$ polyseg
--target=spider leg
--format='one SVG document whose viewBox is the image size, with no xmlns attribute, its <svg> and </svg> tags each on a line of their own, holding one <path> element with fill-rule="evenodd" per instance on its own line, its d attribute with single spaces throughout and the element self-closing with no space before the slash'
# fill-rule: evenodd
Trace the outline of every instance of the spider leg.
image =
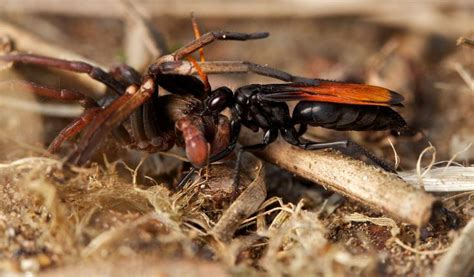
<svg viewBox="0 0 474 277">
<path fill-rule="evenodd" d="M 90 124 L 101 109 L 101 105 L 84 93 L 68 89 L 57 89 L 27 81 L 21 80 L 12 80 L 10 81 L 6 81 L 0 82 L 0 88 L 7 87 L 16 91 L 27 91 L 43 97 L 63 101 L 79 102 L 85 109 L 81 116 L 70 123 L 58 134 L 48 148 L 49 152 L 55 153 L 65 141 L 73 137 Z M 129 142 L 130 141 L 128 133 L 123 126 L 118 126 L 118 128 L 114 130 L 114 134 L 120 139 L 125 142 Z"/>
<path fill-rule="evenodd" d="M 68 89 L 59 89 L 53 88 L 28 81 L 22 80 L 10 80 L 6 81 L 0 81 L 0 88 L 6 88 L 17 91 L 25 91 L 33 93 L 37 95 L 53 99 L 64 101 L 77 101 L 84 105 L 82 106 L 96 105 L 95 100 L 91 98 L 84 93 Z"/>
<path fill-rule="evenodd" d="M 224 31 L 215 31 L 206 33 L 198 38 L 194 40 L 170 54 L 159 57 L 154 63 L 149 66 L 148 72 L 152 75 L 160 75 L 161 64 L 167 62 L 180 60 L 185 57 L 203 47 L 217 40 L 231 40 L 244 41 L 249 40 L 262 39 L 268 37 L 269 33 L 266 32 L 248 33 L 228 32 Z"/>
<path fill-rule="evenodd" d="M 318 80 L 304 77 L 296 76 L 280 70 L 266 66 L 244 61 L 224 61 L 198 62 L 194 63 L 187 61 L 171 61 L 160 63 L 160 69 L 163 74 L 171 74 L 192 75 L 197 74 L 201 71 L 207 74 L 217 74 L 240 73 L 252 73 L 273 78 L 287 82 L 300 83 L 317 86 L 320 82 Z"/>
<path fill-rule="evenodd" d="M 120 64 L 111 68 L 109 72 L 113 77 L 127 87 L 133 84 L 140 84 L 141 82 L 141 76 L 139 72 L 132 67 L 126 64 Z"/>
<path fill-rule="evenodd" d="M 261 39 L 265 38 L 269 36 L 269 32 L 245 33 L 232 32 L 222 31 L 215 31 L 206 33 L 193 41 L 182 47 L 171 54 L 174 58 L 174 60 L 179 60 L 186 56 L 207 45 L 217 40 L 232 40 L 243 41 L 250 40 Z"/>
<path fill-rule="evenodd" d="M 112 75 L 106 72 L 100 68 L 84 62 L 77 61 L 73 61 L 58 59 L 53 58 L 39 55 L 27 54 L 7 54 L 5 55 L 0 55 L 0 61 L 21 63 L 26 64 L 30 64 L 37 65 L 59 69 L 69 71 L 80 73 L 86 73 L 92 78 L 104 84 L 108 87 L 114 91 L 119 95 L 122 95 L 126 88 L 126 86 L 121 83 L 113 78 Z"/>
<path fill-rule="evenodd" d="M 95 116 L 95 120 L 90 125 L 81 139 L 76 150 L 69 156 L 68 161 L 75 164 L 81 165 L 88 161 L 101 142 L 103 142 L 108 133 L 118 126 L 134 112 L 139 107 L 149 99 L 155 91 L 155 85 L 153 79 L 149 77 L 146 77 L 143 83 L 139 88 L 135 85 L 129 86 L 124 94 L 115 100 L 108 106 Z"/>
<path fill-rule="evenodd" d="M 244 152 L 255 152 L 264 150 L 267 146 L 276 140 L 278 136 L 278 129 L 270 129 L 265 132 L 261 143 L 250 145 L 243 146 L 238 150 L 237 155 L 234 172 L 235 174 L 233 179 L 234 191 L 237 194 L 240 182 L 240 178 L 241 164 L 242 156 Z"/>
<path fill-rule="evenodd" d="M 73 121 L 64 128 L 61 131 L 55 138 L 48 148 L 49 153 L 56 153 L 64 142 L 65 141 L 75 136 L 89 124 L 102 109 L 97 107 L 96 108 L 92 108 L 84 111 L 82 115 L 78 118 Z"/>
<path fill-rule="evenodd" d="M 174 138 L 160 129 L 160 122 L 158 122 L 157 108 L 160 104 L 158 98 L 158 93 L 154 93 L 151 98 L 133 112 L 130 117 L 131 135 L 134 137 L 135 145 L 133 145 L 139 149 L 151 152 L 160 151 L 166 151 L 174 145 Z M 110 71 L 116 79 L 129 85 L 141 83 L 141 75 L 134 69 L 126 64 L 122 64 L 115 67 Z M 128 135 L 125 129 L 121 133 L 117 134 L 118 130 L 114 130 L 114 134 L 124 140 L 124 135 Z"/>
</svg>

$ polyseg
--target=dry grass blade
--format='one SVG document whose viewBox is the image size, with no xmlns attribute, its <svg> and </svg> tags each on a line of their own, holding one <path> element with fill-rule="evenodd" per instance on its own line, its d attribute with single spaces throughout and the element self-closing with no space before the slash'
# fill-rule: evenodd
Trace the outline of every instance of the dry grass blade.
<svg viewBox="0 0 474 277">
<path fill-rule="evenodd" d="M 470 191 L 474 190 L 474 167 L 450 166 L 449 167 L 433 168 L 421 177 L 421 181 L 425 190 L 432 192 L 451 192 Z M 399 174 L 405 181 L 415 186 L 419 185 L 420 179 L 417 173 L 412 171 L 408 172 L 403 172 Z"/>
<path fill-rule="evenodd" d="M 369 217 L 358 213 L 355 213 L 347 215 L 342 219 L 346 222 L 370 222 L 377 225 L 382 226 L 390 227 L 392 236 L 397 236 L 400 232 L 400 228 L 399 228 L 394 220 L 389 218 L 383 217 L 373 218 L 375 217 Z"/>
<path fill-rule="evenodd" d="M 471 149 L 472 143 L 470 143 L 462 150 L 454 154 L 444 167 L 433 168 L 436 164 L 436 149 L 432 146 L 425 149 L 419 156 L 416 168 L 416 170 L 399 173 L 400 177 L 409 183 L 416 187 L 421 186 L 424 190 L 432 192 L 453 192 L 474 190 L 474 167 L 464 167 L 460 165 L 451 166 L 459 155 Z M 427 167 L 421 168 L 421 161 L 424 154 L 429 151 L 432 152 L 431 160 Z"/>
<path fill-rule="evenodd" d="M 435 268 L 433 276 L 440 277 L 463 276 L 467 276 L 472 275 L 474 268 L 474 219 L 471 219 L 467 225 L 466 225 L 457 239 L 453 243 L 448 251 L 442 258 Z"/>
<path fill-rule="evenodd" d="M 459 63 L 454 63 L 453 66 L 454 70 L 456 71 L 466 84 L 469 89 L 471 93 L 474 93 L 474 80 L 471 75 L 464 67 L 464 66 Z"/>
<path fill-rule="evenodd" d="M 0 170 L 13 169 L 17 170 L 21 170 L 26 168 L 29 169 L 44 165 L 47 166 L 59 166 L 63 163 L 59 161 L 58 160 L 49 158 L 41 157 L 28 157 L 22 159 L 16 160 L 9 163 L 4 163 L 0 164 Z"/>
<path fill-rule="evenodd" d="M 101 250 L 109 248 L 113 245 L 123 241 L 125 236 L 126 237 L 134 234 L 135 229 L 139 226 L 151 221 L 156 221 L 163 225 L 167 228 L 171 230 L 176 240 L 185 239 L 186 237 L 181 233 L 181 229 L 175 221 L 169 219 L 168 215 L 164 213 L 153 212 L 142 216 L 133 222 L 128 223 L 114 229 L 112 229 L 102 233 L 93 239 L 82 252 L 82 256 L 87 257 L 95 254 L 100 252 Z M 178 235 L 181 234 L 181 237 Z"/>
<path fill-rule="evenodd" d="M 389 227 L 392 238 L 388 240 L 393 242 L 404 249 L 409 251 L 413 253 L 424 255 L 438 255 L 443 253 L 447 251 L 446 249 L 428 250 L 419 250 L 414 248 L 407 245 L 398 238 L 396 237 L 400 234 L 401 230 L 398 226 L 396 222 L 392 219 L 384 217 L 369 217 L 362 214 L 357 213 L 353 213 L 344 217 L 343 220 L 346 222 L 369 222 L 376 225 L 380 226 Z"/>
<path fill-rule="evenodd" d="M 325 276 L 348 276 L 354 274 L 374 274 L 375 266 L 375 259 L 366 255 L 356 256 L 352 255 L 340 248 L 329 243 L 326 238 L 326 234 L 327 230 L 319 219 L 317 214 L 302 210 L 302 201 L 295 205 L 285 205 L 284 209 L 275 217 L 267 231 L 260 233 L 268 238 L 268 243 L 267 251 L 262 260 L 261 264 L 271 276 L 287 275 L 292 276 L 300 275 L 305 276 L 312 276 L 321 274 Z"/>
</svg>

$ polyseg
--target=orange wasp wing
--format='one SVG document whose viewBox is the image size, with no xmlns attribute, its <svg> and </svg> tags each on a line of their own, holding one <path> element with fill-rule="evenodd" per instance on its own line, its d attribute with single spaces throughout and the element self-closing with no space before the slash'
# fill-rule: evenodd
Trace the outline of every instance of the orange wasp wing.
<svg viewBox="0 0 474 277">
<path fill-rule="evenodd" d="M 287 101 L 304 101 L 327 102 L 346 104 L 359 105 L 388 106 L 402 106 L 403 96 L 395 92 L 382 87 L 362 84 L 347 83 L 331 81 L 320 81 L 319 85 L 315 86 L 294 83 L 288 84 L 282 84 L 264 85 L 262 99 L 270 101 L 282 102 Z"/>
</svg>

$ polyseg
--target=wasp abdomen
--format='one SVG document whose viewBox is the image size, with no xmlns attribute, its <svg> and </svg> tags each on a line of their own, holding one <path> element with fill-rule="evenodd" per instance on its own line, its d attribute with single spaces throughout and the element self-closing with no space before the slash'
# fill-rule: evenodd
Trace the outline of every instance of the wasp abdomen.
<svg viewBox="0 0 474 277">
<path fill-rule="evenodd" d="M 343 131 L 348 130 L 364 131 L 373 130 L 393 130 L 395 131 L 407 129 L 407 125 L 404 119 L 395 111 L 389 107 L 383 106 L 355 105 L 321 102 L 302 101 L 297 104 L 293 112 L 292 118 L 295 124 L 305 124 Z"/>
</svg>

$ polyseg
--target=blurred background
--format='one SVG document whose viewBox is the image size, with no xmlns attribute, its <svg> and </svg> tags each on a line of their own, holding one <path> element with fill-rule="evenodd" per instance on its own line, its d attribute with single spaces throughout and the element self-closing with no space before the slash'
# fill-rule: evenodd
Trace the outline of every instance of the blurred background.
<svg viewBox="0 0 474 277">
<path fill-rule="evenodd" d="M 150 20 L 172 50 L 193 39 L 190 15 L 193 11 L 203 32 L 211 30 L 226 30 L 246 32 L 267 31 L 271 34 L 268 39 L 249 42 L 218 42 L 204 49 L 207 60 L 245 60 L 268 65 L 299 75 L 335 80 L 362 82 L 386 87 L 401 93 L 406 98 L 405 107 L 399 110 L 412 127 L 422 130 L 437 149 L 438 159 L 448 159 L 463 150 L 456 158 L 460 161 L 473 160 L 474 150 L 465 149 L 474 139 L 474 121 L 473 116 L 474 98 L 472 72 L 473 66 L 473 50 L 468 46 L 455 44 L 460 37 L 473 38 L 473 1 L 446 1 L 436 0 L 414 1 L 283 1 L 218 1 L 214 0 L 194 1 L 133 1 L 136 10 L 132 12 L 123 1 L 108 0 L 98 1 L 23 0 L 19 1 L 1 0 L 0 31 L 12 37 L 18 50 L 63 57 L 78 57 L 106 67 L 125 61 L 142 71 L 152 59 L 142 35 L 144 31 L 136 22 L 137 14 Z M 53 111 L 54 119 L 49 118 L 48 112 L 30 114 L 20 107 L 25 103 L 11 100 L 20 96 L 4 94 L 0 100 L 3 111 L 2 116 L 2 128 L 10 139 L 15 138 L 17 143 L 39 146 L 50 141 L 59 128 L 56 124 L 58 115 Z M 381 155 L 392 158 L 393 153 L 386 133 L 341 133 L 317 128 L 310 133 L 315 139 L 328 140 L 350 137 Z M 412 168 L 420 151 L 428 144 L 418 136 L 414 138 L 390 138 L 400 156 L 403 168 Z M 68 74 L 26 68 L 15 66 L 16 73 L 55 86 L 84 86 L 84 81 L 80 84 L 69 84 Z M 226 85 L 232 88 L 255 82 L 276 82 L 270 79 L 248 74 L 211 76 L 211 82 L 214 87 Z M 66 109 L 61 117 L 75 117 L 80 107 L 66 106 L 56 110 Z M 97 96 L 104 92 L 102 86 L 91 83 L 85 90 Z M 2 70 L 0 79 L 11 78 L 12 70 Z M 25 94 L 20 97 L 33 97 Z"/>
</svg>

